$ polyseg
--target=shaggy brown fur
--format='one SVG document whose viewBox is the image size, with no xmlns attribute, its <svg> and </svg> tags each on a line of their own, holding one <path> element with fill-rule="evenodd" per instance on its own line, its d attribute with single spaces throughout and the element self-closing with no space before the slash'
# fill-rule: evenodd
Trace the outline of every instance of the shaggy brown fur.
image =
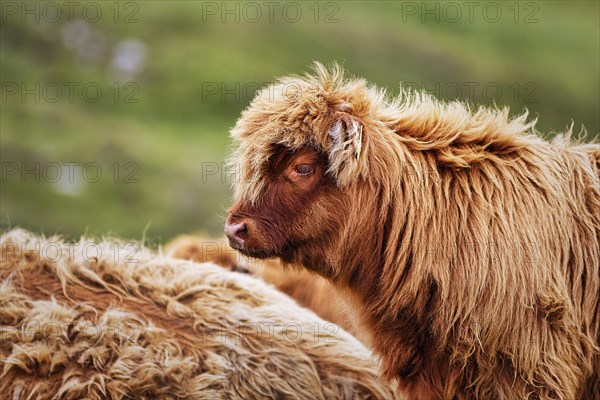
<svg viewBox="0 0 600 400">
<path fill-rule="evenodd" d="M 211 262 L 235 272 L 250 273 L 273 285 L 279 290 L 287 294 L 293 298 L 301 305 L 309 308 L 322 318 L 335 323 L 342 328 L 352 333 L 354 328 L 349 319 L 343 302 L 332 285 L 325 279 L 313 273 L 297 268 L 284 268 L 277 259 L 261 260 L 255 260 L 244 257 L 230 247 L 226 240 L 209 238 L 201 236 L 180 235 L 164 247 L 165 253 L 174 257 L 199 262 Z"/>
<path fill-rule="evenodd" d="M 154 254 L 145 249 L 135 252 L 114 241 L 95 244 L 84 239 L 71 246 L 56 238 L 45 239 L 17 229 L 1 236 L 0 290 L 1 376 L 0 391 L 2 398 L 21 399 L 175 399 L 316 399 L 393 398 L 393 394 L 377 380 L 377 369 L 368 350 L 346 332 L 316 332 L 316 327 L 327 324 L 311 312 L 298 306 L 288 297 L 251 276 L 229 272 L 211 263 L 200 265 Z"/>
<path fill-rule="evenodd" d="M 231 160 L 236 166 L 235 202 L 225 227 L 233 247 L 255 257 L 279 257 L 286 262 L 301 264 L 331 280 L 354 305 L 358 322 L 370 333 L 373 349 L 382 356 L 383 376 L 395 379 L 411 399 L 590 399 L 599 395 L 600 199 L 598 144 L 572 144 L 569 132 L 549 142 L 537 136 L 525 114 L 510 120 L 508 111 L 481 108 L 474 112 L 459 102 L 443 104 L 424 94 L 403 92 L 397 100 L 387 101 L 383 91 L 367 85 L 363 79 L 345 79 L 337 66 L 328 71 L 317 64 L 315 76 L 285 78 L 262 92 L 243 113 L 231 133 L 238 146 Z"/>
</svg>

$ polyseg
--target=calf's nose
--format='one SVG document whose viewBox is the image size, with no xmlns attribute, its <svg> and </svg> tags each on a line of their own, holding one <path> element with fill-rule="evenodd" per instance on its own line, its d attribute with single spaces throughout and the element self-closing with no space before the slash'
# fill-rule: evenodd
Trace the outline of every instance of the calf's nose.
<svg viewBox="0 0 600 400">
<path fill-rule="evenodd" d="M 239 222 L 233 223 L 229 221 L 226 221 L 224 231 L 230 242 L 233 248 L 243 245 L 248 236 L 248 225 L 244 222 Z"/>
</svg>

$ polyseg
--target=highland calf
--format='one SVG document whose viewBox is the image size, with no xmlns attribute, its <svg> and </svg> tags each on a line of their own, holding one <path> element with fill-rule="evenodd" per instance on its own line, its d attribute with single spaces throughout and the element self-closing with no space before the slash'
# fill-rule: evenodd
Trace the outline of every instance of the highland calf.
<svg viewBox="0 0 600 400">
<path fill-rule="evenodd" d="M 526 115 L 510 119 L 507 111 L 482 108 L 474 112 L 460 102 L 441 103 L 424 94 L 405 92 L 394 102 L 362 79 L 345 79 L 339 67 L 328 70 L 317 63 L 315 76 L 285 78 L 258 95 L 231 131 L 237 146 L 231 161 L 238 164 L 234 203 L 224 229 L 232 246 L 247 255 L 260 258 L 277 257 L 289 264 L 301 265 L 329 279 L 342 292 L 355 311 L 356 322 L 369 334 L 371 347 L 382 357 L 382 375 L 397 382 L 410 399 L 589 399 L 599 398 L 600 266 L 600 150 L 598 144 L 572 144 L 569 132 L 549 142 L 535 135 L 534 122 L 526 122 Z"/>
</svg>

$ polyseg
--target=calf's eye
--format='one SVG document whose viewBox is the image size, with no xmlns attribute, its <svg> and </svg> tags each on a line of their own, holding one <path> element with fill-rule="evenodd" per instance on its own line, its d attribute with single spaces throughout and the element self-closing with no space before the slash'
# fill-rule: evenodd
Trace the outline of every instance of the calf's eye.
<svg viewBox="0 0 600 400">
<path fill-rule="evenodd" d="M 314 165 L 310 164 L 297 164 L 294 169 L 297 174 L 302 175 L 308 175 L 314 172 Z"/>
</svg>

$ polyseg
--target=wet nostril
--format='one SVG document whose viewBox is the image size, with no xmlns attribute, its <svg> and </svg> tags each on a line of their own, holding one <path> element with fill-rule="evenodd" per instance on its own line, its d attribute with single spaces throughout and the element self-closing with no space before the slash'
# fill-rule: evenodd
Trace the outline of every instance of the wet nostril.
<svg viewBox="0 0 600 400">
<path fill-rule="evenodd" d="M 225 232 L 228 238 L 233 241 L 241 244 L 247 239 L 248 235 L 248 227 L 246 223 L 242 222 L 240 223 L 226 223 L 225 228 Z"/>
<path fill-rule="evenodd" d="M 235 236 L 239 239 L 243 240 L 247 239 L 248 235 L 248 230 L 247 225 L 243 223 L 237 231 L 236 230 Z"/>
</svg>

